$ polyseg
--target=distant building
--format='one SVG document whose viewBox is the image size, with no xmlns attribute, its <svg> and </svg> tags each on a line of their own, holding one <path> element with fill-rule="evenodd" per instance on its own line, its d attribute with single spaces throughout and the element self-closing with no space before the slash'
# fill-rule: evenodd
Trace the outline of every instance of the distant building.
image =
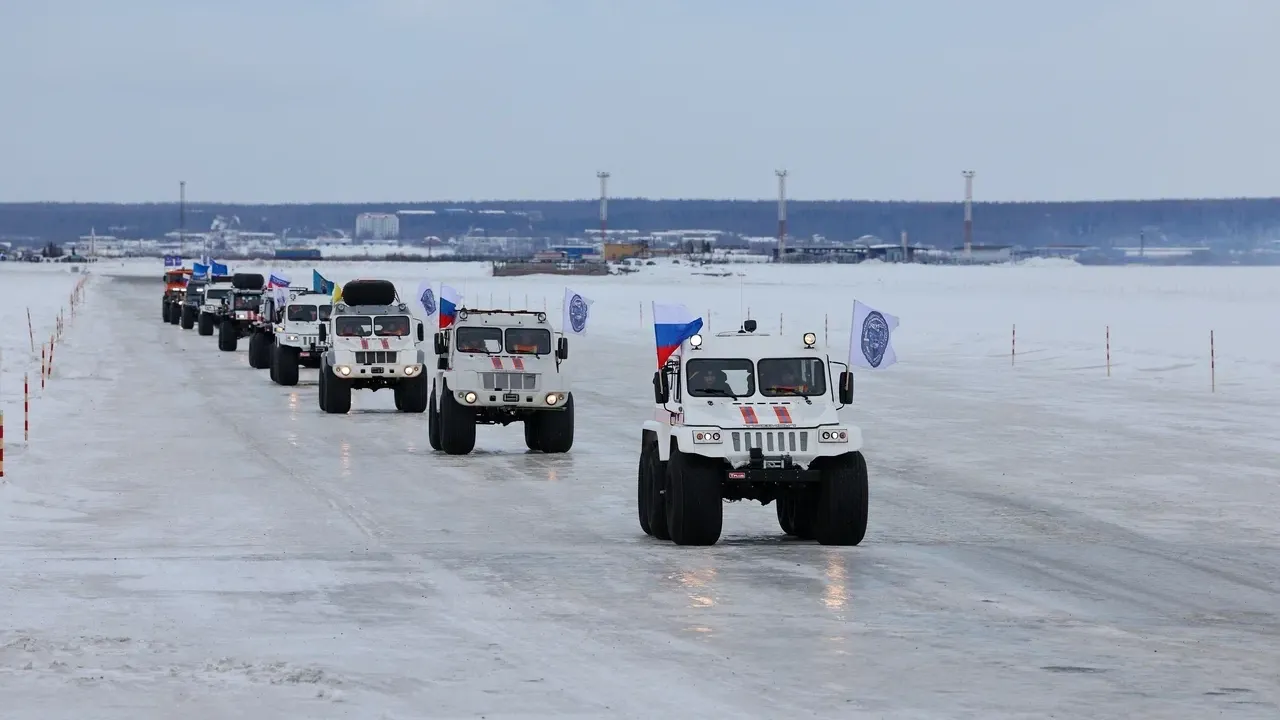
<svg viewBox="0 0 1280 720">
<path fill-rule="evenodd" d="M 399 219 L 396 214 L 386 213 L 362 213 L 356 217 L 355 234 L 356 239 L 396 239 L 400 236 Z"/>
<path fill-rule="evenodd" d="M 964 246 L 955 246 L 954 251 L 958 260 L 978 263 L 991 263 L 1010 262 L 1013 257 L 1013 246 L 1001 245 L 984 245 L 972 244 L 970 250 L 970 254 L 966 259 Z"/>
</svg>

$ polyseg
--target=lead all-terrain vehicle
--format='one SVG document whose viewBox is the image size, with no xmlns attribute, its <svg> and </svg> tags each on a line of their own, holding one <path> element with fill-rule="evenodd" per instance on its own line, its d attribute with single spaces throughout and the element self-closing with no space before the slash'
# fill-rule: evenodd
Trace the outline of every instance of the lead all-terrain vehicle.
<svg viewBox="0 0 1280 720">
<path fill-rule="evenodd" d="M 218 350 L 231 353 L 237 349 L 239 339 L 248 336 L 250 327 L 258 318 L 262 303 L 265 280 L 261 274 L 253 273 L 237 273 L 232 276 L 232 288 L 222 299 L 222 303 L 217 314 L 218 336 Z"/>
<path fill-rule="evenodd" d="M 723 501 L 752 500 L 775 504 L 778 521 L 784 533 L 830 545 L 858 545 L 865 535 L 868 509 L 868 481 L 860 428 L 840 421 L 838 411 L 853 402 L 853 377 L 845 363 L 831 360 L 811 331 L 798 338 L 757 333 L 755 320 L 747 320 L 739 331 L 691 337 L 654 377 L 655 415 L 643 425 L 638 475 L 638 510 L 640 526 L 647 534 L 683 545 L 713 545 L 722 533 Z"/>
<path fill-rule="evenodd" d="M 330 321 L 333 308 L 330 295 L 323 293 L 318 293 L 303 289 L 290 289 L 285 304 L 275 310 L 273 329 L 272 354 L 270 360 L 271 379 L 278 384 L 286 386 L 297 385 L 300 366 L 316 369 L 320 367 L 321 357 L 329 348 L 329 343 L 320 341 L 320 327 Z"/>
<path fill-rule="evenodd" d="M 192 273 L 191 269 L 181 268 L 164 271 L 163 277 L 165 288 L 162 298 L 162 322 L 166 324 L 177 324 L 180 316 L 183 298 L 183 292 Z"/>
<path fill-rule="evenodd" d="M 458 310 L 454 327 L 434 334 L 434 348 L 437 360 L 429 411 L 429 441 L 432 448 L 456 455 L 467 454 L 474 449 L 477 425 L 523 422 L 526 446 L 531 450 L 552 453 L 569 452 L 574 441 L 574 404 L 565 362 L 568 356 L 568 340 L 554 332 L 544 312 L 463 309 Z"/>
<path fill-rule="evenodd" d="M 352 390 L 393 388 L 395 407 L 402 412 L 421 413 L 427 409 L 428 385 L 424 353 L 417 345 L 425 339 L 423 322 L 412 316 L 407 305 L 400 301 L 394 284 L 385 280 L 351 280 L 343 286 L 340 301 L 333 304 L 329 320 L 319 326 L 318 342 L 329 346 L 321 355 L 318 400 L 321 411 L 333 414 L 344 414 L 350 411 Z"/>
<path fill-rule="evenodd" d="M 212 336 L 216 327 L 220 322 L 224 299 L 232 290 L 230 276 L 214 276 L 207 279 L 203 292 L 200 296 L 196 321 L 197 333 L 202 336 Z"/>
</svg>

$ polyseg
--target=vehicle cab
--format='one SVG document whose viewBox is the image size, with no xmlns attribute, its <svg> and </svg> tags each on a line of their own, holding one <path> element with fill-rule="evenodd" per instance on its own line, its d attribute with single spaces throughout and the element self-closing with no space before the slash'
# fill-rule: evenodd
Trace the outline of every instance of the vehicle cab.
<svg viewBox="0 0 1280 720">
<path fill-rule="evenodd" d="M 562 366 L 568 355 L 568 340 L 554 331 L 545 312 L 506 310 L 483 310 L 459 309 L 454 326 L 435 335 L 434 346 L 440 378 L 460 404 L 482 408 L 507 408 L 512 410 L 560 408 L 566 404 L 570 390 L 570 382 Z"/>
<path fill-rule="evenodd" d="M 644 427 L 656 433 L 661 461 L 668 461 L 673 441 L 681 453 L 724 459 L 728 466 L 727 480 L 801 480 L 816 458 L 842 455 L 862 448 L 861 429 L 840 421 L 838 410 L 852 403 L 854 381 L 846 363 L 831 360 L 813 332 L 779 336 L 756 332 L 756 321 L 746 320 L 740 330 L 707 336 L 695 335 L 654 375 L 655 415 Z"/>
<path fill-rule="evenodd" d="M 232 292 L 231 277 L 213 277 L 208 280 L 204 287 L 203 300 L 200 311 L 214 315 L 219 314 L 223 307 L 225 298 Z"/>
<path fill-rule="evenodd" d="M 329 295 L 307 291 L 291 290 L 278 307 L 273 307 L 272 319 L 277 342 L 284 345 L 300 348 L 302 357 L 320 348 L 320 328 L 331 320 L 333 308 Z"/>
<path fill-rule="evenodd" d="M 262 309 L 263 299 L 263 289 L 244 289 L 232 287 L 221 299 L 222 305 L 220 311 L 223 316 L 243 323 L 251 323 L 257 320 Z"/>
<path fill-rule="evenodd" d="M 391 383 L 402 379 L 419 377 L 425 370 L 425 357 L 418 345 L 425 337 L 424 323 L 412 316 L 406 303 L 349 305 L 344 302 L 332 304 L 327 321 L 320 321 L 322 305 L 314 306 L 318 324 L 317 343 L 329 345 L 323 359 L 339 379 L 357 381 L 357 387 L 378 387 L 383 380 Z M 311 310 L 299 309 L 294 317 L 311 317 Z"/>
</svg>

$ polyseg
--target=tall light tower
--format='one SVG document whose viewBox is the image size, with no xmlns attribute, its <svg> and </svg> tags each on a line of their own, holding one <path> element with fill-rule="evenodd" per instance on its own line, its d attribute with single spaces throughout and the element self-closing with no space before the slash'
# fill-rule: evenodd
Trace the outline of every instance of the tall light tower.
<svg viewBox="0 0 1280 720">
<path fill-rule="evenodd" d="M 596 173 L 600 183 L 599 216 L 602 243 L 607 242 L 607 185 L 610 174 L 609 172 L 601 171 Z"/>
<path fill-rule="evenodd" d="M 180 215 L 179 238 L 179 255 L 184 254 L 185 238 L 185 181 L 180 181 L 180 204 L 179 211 Z"/>
<path fill-rule="evenodd" d="M 964 223 L 964 255 L 966 259 L 971 258 L 972 238 L 972 195 L 973 180 L 975 172 L 970 170 L 962 171 L 965 182 Z"/>
<path fill-rule="evenodd" d="M 787 170 L 774 170 L 778 180 L 778 190 L 779 194 L 778 199 L 778 261 L 783 263 L 785 256 L 786 232 L 786 182 Z"/>
</svg>

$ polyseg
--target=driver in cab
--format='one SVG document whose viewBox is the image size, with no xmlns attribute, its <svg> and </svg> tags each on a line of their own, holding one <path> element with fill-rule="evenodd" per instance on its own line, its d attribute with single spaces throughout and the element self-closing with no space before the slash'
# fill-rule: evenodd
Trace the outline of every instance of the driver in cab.
<svg viewBox="0 0 1280 720">
<path fill-rule="evenodd" d="M 508 330 L 513 353 L 528 354 L 539 354 L 538 340 L 540 331 L 518 330 Z"/>
<path fill-rule="evenodd" d="M 774 377 L 770 378 L 770 382 L 765 386 L 770 392 L 793 393 L 805 393 L 809 392 L 809 387 L 807 383 L 803 382 L 797 374 L 794 368 L 786 367 L 780 371 L 776 372 Z"/>
<path fill-rule="evenodd" d="M 690 391 L 712 395 L 735 396 L 728 383 L 724 372 L 714 368 L 706 368 L 691 377 L 689 383 Z"/>
</svg>

